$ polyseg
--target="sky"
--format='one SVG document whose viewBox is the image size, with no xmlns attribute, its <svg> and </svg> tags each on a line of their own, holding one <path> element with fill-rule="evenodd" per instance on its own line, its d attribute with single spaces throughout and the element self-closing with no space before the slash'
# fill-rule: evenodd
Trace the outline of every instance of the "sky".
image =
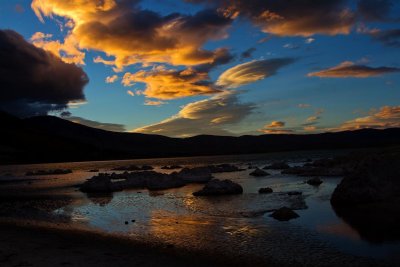
<svg viewBox="0 0 400 267">
<path fill-rule="evenodd" d="M 222 135 L 303 134 L 372 128 L 400 127 L 400 2 L 387 0 L 329 0 L 321 1 L 299 0 L 70 0 L 13 0 L 0 2 L 0 109 L 18 116 L 52 115 L 101 129 L 183 137 L 205 134 Z"/>
</svg>

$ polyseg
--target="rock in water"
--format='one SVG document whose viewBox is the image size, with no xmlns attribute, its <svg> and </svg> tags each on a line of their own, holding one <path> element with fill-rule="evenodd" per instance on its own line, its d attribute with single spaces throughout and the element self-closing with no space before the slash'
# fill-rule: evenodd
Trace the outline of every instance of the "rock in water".
<svg viewBox="0 0 400 267">
<path fill-rule="evenodd" d="M 390 201 L 394 199 L 400 198 L 400 152 L 385 152 L 385 153 L 369 156 L 358 162 L 358 165 L 353 173 L 345 177 L 336 188 L 332 195 L 331 202 L 334 206 L 345 206 L 386 201 Z"/>
<path fill-rule="evenodd" d="M 104 175 L 100 175 L 92 178 L 83 183 L 80 188 L 81 191 L 87 193 L 108 193 L 121 190 L 117 185 L 112 182 L 110 176 Z"/>
<path fill-rule="evenodd" d="M 291 209 L 286 207 L 283 207 L 273 212 L 270 216 L 277 220 L 282 221 L 288 221 L 299 217 L 299 215 Z"/>
<path fill-rule="evenodd" d="M 225 180 L 213 179 L 207 183 L 204 187 L 204 188 L 199 191 L 193 193 L 194 196 L 210 196 L 223 195 L 242 194 L 243 190 L 242 186 L 236 183 L 229 180 Z"/>
<path fill-rule="evenodd" d="M 263 194 L 268 194 L 273 192 L 273 190 L 271 188 L 267 187 L 265 188 L 260 188 L 258 191 L 258 193 Z"/>
<path fill-rule="evenodd" d="M 318 186 L 324 182 L 319 178 L 317 177 L 310 179 L 306 181 L 307 184 L 315 186 Z"/>
<path fill-rule="evenodd" d="M 269 173 L 262 170 L 258 168 L 256 168 L 253 172 L 249 173 L 249 175 L 259 177 L 271 175 Z"/>
</svg>

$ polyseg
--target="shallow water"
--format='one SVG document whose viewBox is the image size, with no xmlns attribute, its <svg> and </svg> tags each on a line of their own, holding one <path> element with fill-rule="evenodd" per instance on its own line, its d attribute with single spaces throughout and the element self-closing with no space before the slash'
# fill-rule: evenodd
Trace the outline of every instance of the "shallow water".
<svg viewBox="0 0 400 267">
<path fill-rule="evenodd" d="M 275 160 L 287 160 L 291 166 L 303 164 L 306 160 L 333 156 L 347 151 L 319 151 L 315 152 L 298 152 L 251 155 L 139 160 L 3 166 L 0 167 L 0 185 L 2 197 L 10 199 L 16 196 L 31 200 L 40 199 L 46 210 L 53 216 L 65 218 L 72 225 L 77 225 L 110 233 L 122 234 L 138 239 L 156 240 L 179 247 L 189 247 L 193 249 L 203 249 L 263 258 L 274 256 L 279 260 L 301 259 L 302 263 L 322 261 L 334 257 L 337 263 L 348 260 L 342 255 L 400 262 L 396 255 L 400 254 L 400 242 L 370 243 L 353 228 L 335 214 L 329 202 L 330 196 L 341 178 L 322 177 L 324 183 L 317 188 L 304 183 L 305 178 L 292 175 L 282 175 L 280 171 L 270 170 L 271 176 L 256 178 L 248 175 L 251 170 L 229 173 L 214 174 L 215 178 L 230 179 L 241 184 L 245 194 L 237 196 L 209 197 L 195 197 L 191 194 L 203 186 L 193 184 L 180 188 L 160 191 L 130 190 L 102 196 L 92 196 L 81 193 L 73 186 L 96 174 L 88 171 L 96 168 L 103 172 L 107 172 L 116 167 L 133 164 L 147 164 L 155 167 L 155 171 L 166 172 L 170 171 L 160 170 L 161 166 L 174 164 L 192 166 L 222 163 L 232 163 L 246 168 L 248 163 L 261 168 Z M 279 222 L 270 217 L 270 211 L 283 206 L 291 207 L 301 216 L 297 219 L 286 222 Z M 24 172 L 56 168 L 68 168 L 73 170 L 73 174 L 30 177 L 24 176 Z M 258 188 L 267 186 L 273 188 L 274 193 L 265 195 L 258 194 Z M 285 192 L 294 190 L 303 192 L 303 196 L 288 196 Z M 64 199 L 68 200 L 53 205 L 49 204 Z"/>
</svg>

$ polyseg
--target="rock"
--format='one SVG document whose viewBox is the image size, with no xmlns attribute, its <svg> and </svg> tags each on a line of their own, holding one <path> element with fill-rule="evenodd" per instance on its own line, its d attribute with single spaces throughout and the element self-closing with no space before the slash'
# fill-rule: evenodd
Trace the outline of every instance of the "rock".
<svg viewBox="0 0 400 267">
<path fill-rule="evenodd" d="M 287 192 L 287 195 L 292 196 L 298 195 L 302 195 L 302 192 L 298 191 L 291 191 Z"/>
<path fill-rule="evenodd" d="M 183 186 L 187 183 L 177 176 L 177 173 L 167 174 L 159 173 L 152 171 L 142 171 L 140 172 L 126 172 L 119 174 L 114 173 L 110 174 L 101 174 L 93 177 L 80 186 L 80 190 L 83 192 L 89 192 L 93 193 L 120 191 L 120 190 L 136 188 L 146 188 L 150 190 L 159 190 L 171 188 L 175 188 Z M 115 179 L 115 182 L 111 181 Z"/>
<path fill-rule="evenodd" d="M 265 188 L 260 188 L 258 191 L 258 193 L 263 194 L 268 194 L 273 192 L 273 190 L 271 188 L 267 187 Z"/>
<path fill-rule="evenodd" d="M 277 220 L 282 221 L 288 221 L 299 217 L 299 215 L 291 209 L 286 207 L 283 207 L 273 212 L 270 216 Z"/>
<path fill-rule="evenodd" d="M 174 173 L 170 175 L 158 173 L 154 172 L 147 180 L 146 187 L 150 190 L 159 190 L 172 188 L 176 188 L 184 186 L 186 184 L 184 180 L 183 180 L 175 173 Z"/>
<path fill-rule="evenodd" d="M 99 172 L 99 170 L 97 169 L 91 169 L 93 170 L 89 170 L 89 172 Z"/>
<path fill-rule="evenodd" d="M 206 183 L 212 179 L 213 177 L 211 172 L 209 168 L 207 167 L 196 167 L 192 168 L 183 168 L 179 173 L 178 171 L 177 176 L 187 183 Z"/>
<path fill-rule="evenodd" d="M 225 180 L 213 179 L 207 183 L 202 189 L 198 191 L 193 193 L 194 196 L 208 196 L 223 195 L 242 194 L 243 190 L 242 186 L 230 180 Z"/>
<path fill-rule="evenodd" d="M 259 177 L 271 175 L 269 173 L 262 170 L 258 168 L 256 168 L 253 172 L 249 173 L 249 175 Z"/>
<path fill-rule="evenodd" d="M 353 173 L 345 176 L 344 178 L 336 188 L 332 194 L 331 203 L 335 206 L 345 206 L 386 201 L 390 201 L 393 199 L 400 198 L 400 152 L 386 152 L 378 154 L 367 156 L 363 159 L 358 161 L 358 163 Z"/>
<path fill-rule="evenodd" d="M 179 165 L 172 165 L 170 166 L 164 166 L 160 168 L 162 169 L 171 170 L 178 169 L 182 169 L 183 167 Z"/>
<path fill-rule="evenodd" d="M 85 182 L 80 186 L 80 190 L 83 192 L 88 193 L 108 193 L 116 191 L 120 191 L 121 189 L 120 187 L 112 182 L 110 176 L 106 175 L 98 175 L 100 176 L 95 176 Z"/>
<path fill-rule="evenodd" d="M 263 169 L 271 169 L 275 170 L 284 169 L 289 169 L 290 167 L 287 163 L 282 161 L 283 162 L 275 162 L 271 164 L 264 167 Z"/>
<path fill-rule="evenodd" d="M 207 167 L 210 169 L 211 173 L 215 173 L 230 172 L 235 172 L 244 170 L 242 169 L 241 169 L 234 165 L 230 164 L 221 164 L 217 165 L 211 165 Z"/>
<path fill-rule="evenodd" d="M 127 221 L 125 221 L 125 225 L 128 225 L 129 222 Z"/>
<path fill-rule="evenodd" d="M 47 175 L 56 175 L 67 174 L 72 173 L 72 170 L 68 169 L 56 169 L 52 170 L 45 170 L 31 171 L 26 173 L 26 176 L 30 176 Z"/>
<path fill-rule="evenodd" d="M 317 177 L 310 179 L 306 181 L 307 184 L 315 186 L 318 186 L 324 182 L 319 178 Z"/>
</svg>

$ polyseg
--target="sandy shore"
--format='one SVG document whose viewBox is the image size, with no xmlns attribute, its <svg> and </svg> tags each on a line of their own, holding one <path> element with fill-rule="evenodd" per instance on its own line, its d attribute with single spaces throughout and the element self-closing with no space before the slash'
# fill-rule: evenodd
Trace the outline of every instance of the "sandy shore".
<svg viewBox="0 0 400 267">
<path fill-rule="evenodd" d="M 179 251 L 172 246 L 161 244 L 146 244 L 124 238 L 82 230 L 70 229 L 59 226 L 40 225 L 27 223 L 0 222 L 0 266 L 94 266 L 98 267 L 105 266 L 229 266 L 249 266 L 255 264 L 259 266 L 260 262 L 247 262 L 240 259 L 231 259 L 184 251 Z"/>
</svg>

